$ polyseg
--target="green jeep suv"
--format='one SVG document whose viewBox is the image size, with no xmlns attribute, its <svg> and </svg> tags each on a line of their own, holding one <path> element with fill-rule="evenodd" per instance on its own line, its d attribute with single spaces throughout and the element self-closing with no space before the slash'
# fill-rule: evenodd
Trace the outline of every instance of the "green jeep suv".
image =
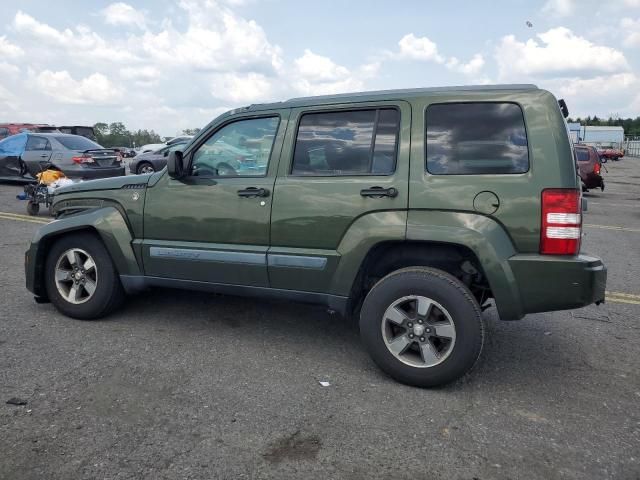
<svg viewBox="0 0 640 480">
<path fill-rule="evenodd" d="M 583 201 L 575 161 L 560 105 L 551 93 L 529 85 L 412 89 L 293 99 L 279 103 L 254 105 L 225 113 L 206 126 L 183 150 L 170 153 L 167 168 L 157 173 L 85 182 L 59 190 L 52 208 L 58 220 L 39 228 L 26 255 L 26 283 L 38 302 L 51 301 L 65 316 L 92 320 L 108 314 L 121 304 L 125 295 L 150 287 L 170 287 L 316 303 L 346 315 L 358 315 L 363 343 L 379 367 L 400 382 L 425 387 L 451 382 L 471 369 L 480 355 L 484 339 L 482 311 L 492 300 L 502 320 L 516 320 L 528 313 L 577 308 L 604 301 L 606 269 L 600 259 L 580 252 Z"/>
</svg>

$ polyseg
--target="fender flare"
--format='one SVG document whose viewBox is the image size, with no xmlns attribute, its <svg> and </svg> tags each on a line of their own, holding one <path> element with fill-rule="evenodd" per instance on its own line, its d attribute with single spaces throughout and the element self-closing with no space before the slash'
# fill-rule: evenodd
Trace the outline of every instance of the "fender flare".
<svg viewBox="0 0 640 480">
<path fill-rule="evenodd" d="M 122 213 L 116 207 L 108 206 L 88 210 L 54 221 L 39 228 L 35 233 L 25 259 L 26 281 L 29 290 L 39 297 L 47 297 L 42 276 L 48 248 L 56 238 L 74 231 L 90 230 L 97 233 L 103 242 L 117 270 L 120 275 L 142 275 L 142 270 L 135 255 L 132 245 L 133 235 Z"/>
</svg>

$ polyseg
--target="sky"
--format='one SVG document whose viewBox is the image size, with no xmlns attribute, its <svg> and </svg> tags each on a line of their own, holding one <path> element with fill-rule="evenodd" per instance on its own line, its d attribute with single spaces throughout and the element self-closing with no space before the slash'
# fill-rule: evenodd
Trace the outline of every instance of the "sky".
<svg viewBox="0 0 640 480">
<path fill-rule="evenodd" d="M 310 95 L 396 88 L 505 83 L 533 83 L 566 100 L 572 117 L 587 115 L 633 117 L 640 116 L 640 0 L 440 1 L 322 0 L 131 0 L 124 2 L 89 0 L 23 0 L 6 4 L 0 11 L 0 122 L 27 122 L 82 125 L 120 121 L 131 129 L 152 129 L 164 136 L 178 135 L 185 128 L 201 127 L 226 110 L 240 106 Z"/>
</svg>

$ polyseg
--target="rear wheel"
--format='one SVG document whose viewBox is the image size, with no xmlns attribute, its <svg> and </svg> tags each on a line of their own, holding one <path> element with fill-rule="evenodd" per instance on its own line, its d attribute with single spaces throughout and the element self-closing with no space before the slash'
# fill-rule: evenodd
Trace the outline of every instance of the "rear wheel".
<svg viewBox="0 0 640 480">
<path fill-rule="evenodd" d="M 442 385 L 458 379 L 473 367 L 480 355 L 484 339 L 484 329 L 480 307 L 468 288 L 454 277 L 440 270 L 422 267 L 412 267 L 393 272 L 378 282 L 371 290 L 364 301 L 360 317 L 360 327 L 362 340 L 376 364 L 389 375 L 400 382 L 421 387 L 432 387 Z"/>
<path fill-rule="evenodd" d="M 150 174 L 155 172 L 155 170 L 152 164 L 148 162 L 142 162 L 138 165 L 137 169 L 137 173 L 140 174 Z"/>
<path fill-rule="evenodd" d="M 124 292 L 115 268 L 108 252 L 98 237 L 90 233 L 83 233 L 66 235 L 55 242 L 49 252 L 45 266 L 45 281 L 48 297 L 58 310 L 69 317 L 88 320 L 103 317 L 117 308 L 124 300 Z"/>
</svg>

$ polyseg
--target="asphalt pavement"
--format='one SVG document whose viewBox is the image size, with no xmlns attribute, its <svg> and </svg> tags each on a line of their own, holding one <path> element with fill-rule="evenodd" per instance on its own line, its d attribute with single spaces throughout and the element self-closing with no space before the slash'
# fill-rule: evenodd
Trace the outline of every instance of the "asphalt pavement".
<svg viewBox="0 0 640 480">
<path fill-rule="evenodd" d="M 640 479 L 640 158 L 607 163 L 606 190 L 588 193 L 584 249 L 604 258 L 609 270 L 607 304 L 578 310 L 530 315 L 518 322 L 500 322 L 493 307 L 485 312 L 488 335 L 481 361 L 469 376 L 444 388 L 425 390 L 399 385 L 377 369 L 360 344 L 356 325 L 318 307 L 171 290 L 155 290 L 129 299 L 124 308 L 103 321 L 85 322 L 64 318 L 49 304 L 37 305 L 24 287 L 23 254 L 35 229 L 48 217 L 26 217 L 25 203 L 14 198 L 22 187 L 0 183 L 0 479 L 182 479 L 283 478 L 308 479 Z"/>
</svg>

